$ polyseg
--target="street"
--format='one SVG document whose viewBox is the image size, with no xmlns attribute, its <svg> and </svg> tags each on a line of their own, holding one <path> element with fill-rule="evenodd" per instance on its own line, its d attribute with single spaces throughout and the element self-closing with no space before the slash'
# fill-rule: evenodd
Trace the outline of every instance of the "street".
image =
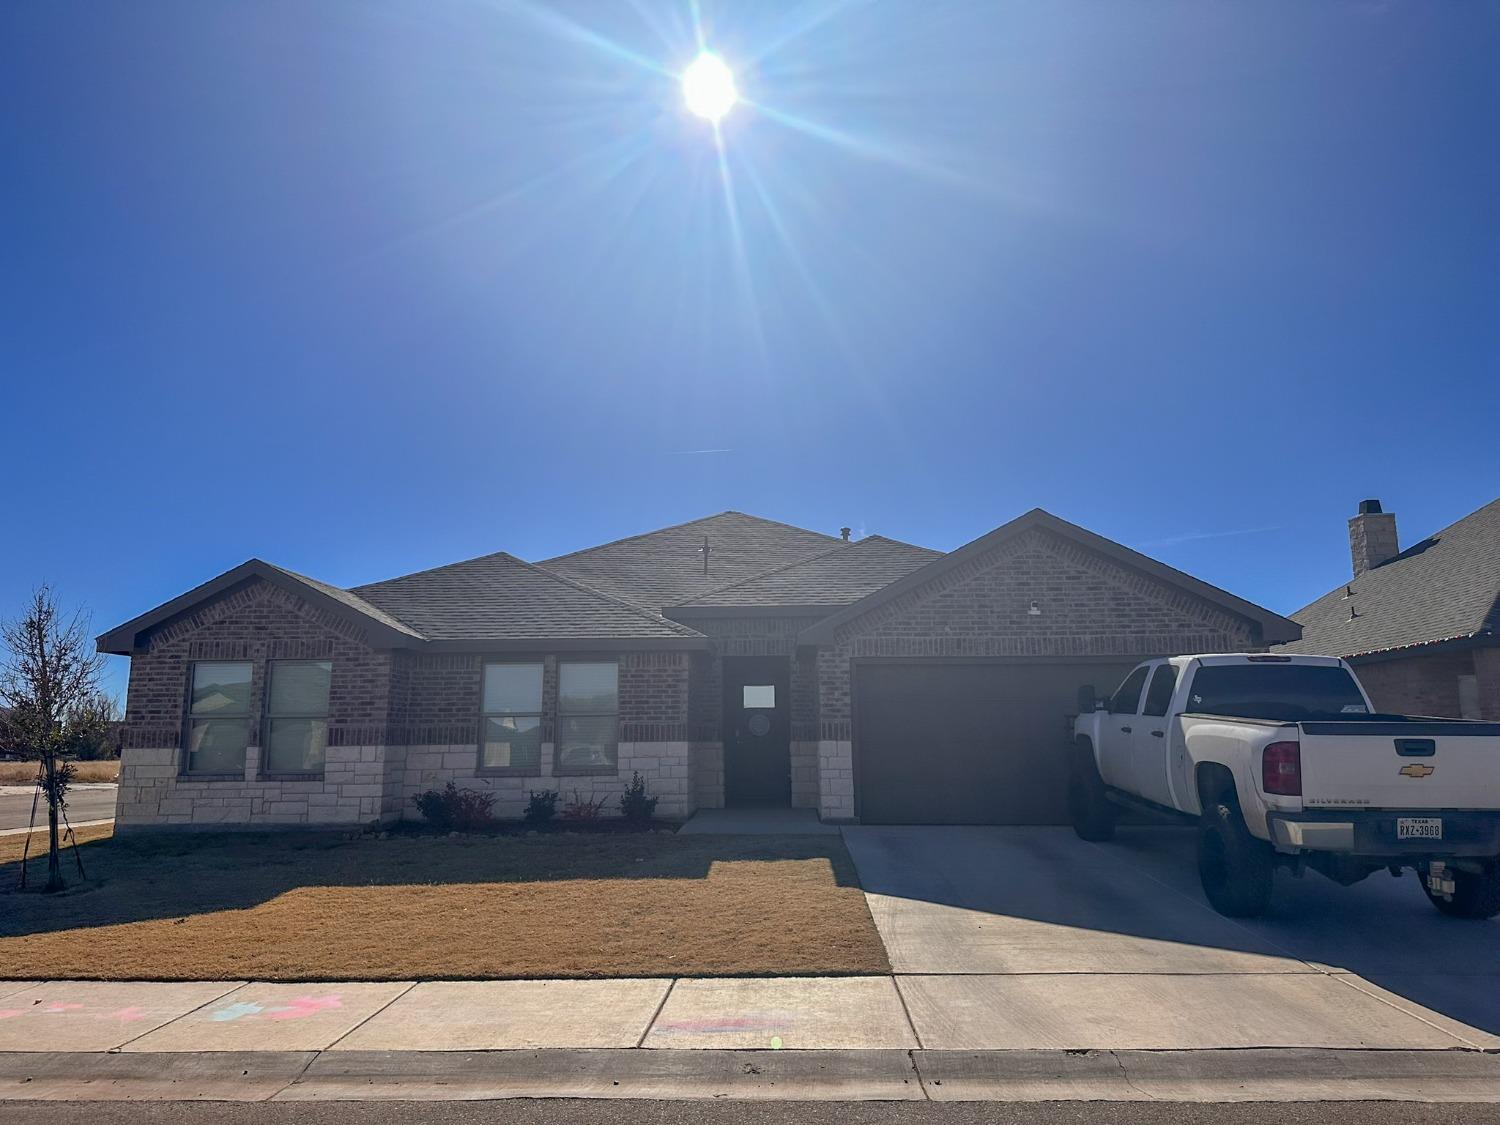
<svg viewBox="0 0 1500 1125">
<path fill-rule="evenodd" d="M 110 784 L 74 785 L 67 794 L 67 816 L 73 824 L 114 818 L 117 786 Z M 0 832 L 26 828 L 32 814 L 34 789 L 30 786 L 0 785 Z M 37 801 L 35 824 L 44 828 L 47 820 L 45 802 Z"/>
<path fill-rule="evenodd" d="M 95 1125 L 410 1125 L 653 1125 L 982 1125 L 1281 1125 L 1364 1125 L 1377 1118 L 1385 1125 L 1478 1125 L 1500 1121 L 1500 1105 L 1373 1103 L 1318 1104 L 1314 1103 L 1246 1104 L 957 1103 L 613 1101 L 537 1101 L 434 1103 L 233 1104 L 229 1103 L 0 1103 L 0 1121 L 23 1121 L 30 1125 L 71 1125 L 84 1118 Z"/>
</svg>

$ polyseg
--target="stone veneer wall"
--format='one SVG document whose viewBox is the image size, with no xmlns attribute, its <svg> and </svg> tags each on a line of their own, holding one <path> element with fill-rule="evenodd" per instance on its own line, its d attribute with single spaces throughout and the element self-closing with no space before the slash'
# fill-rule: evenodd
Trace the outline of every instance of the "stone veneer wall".
<svg viewBox="0 0 1500 1125">
<path fill-rule="evenodd" d="M 540 772 L 533 775 L 483 773 L 477 770 L 477 749 L 468 743 L 444 746 L 415 746 L 408 748 L 402 791 L 403 816 L 419 820 L 411 799 L 427 789 L 440 788 L 451 781 L 460 787 L 492 793 L 497 797 L 492 811 L 497 818 L 514 819 L 522 815 L 532 790 L 558 790 L 558 812 L 575 797 L 607 800 L 605 815 L 619 815 L 619 797 L 635 772 L 640 772 L 650 794 L 659 797 L 656 816 L 673 819 L 686 818 L 698 807 L 690 780 L 690 750 L 687 741 L 619 743 L 617 772 L 611 774 L 553 775 L 554 743 L 543 743 Z"/>
<path fill-rule="evenodd" d="M 1059 536 L 1035 528 L 848 622 L 817 655 L 819 808 L 824 820 L 847 820 L 856 816 L 852 726 L 853 664 L 859 657 L 942 658 L 1123 656 L 1138 659 L 1193 652 L 1259 651 L 1265 648 L 1256 625 L 1198 597 L 1130 569 Z M 1029 613 L 1034 601 L 1041 613 Z"/>
</svg>

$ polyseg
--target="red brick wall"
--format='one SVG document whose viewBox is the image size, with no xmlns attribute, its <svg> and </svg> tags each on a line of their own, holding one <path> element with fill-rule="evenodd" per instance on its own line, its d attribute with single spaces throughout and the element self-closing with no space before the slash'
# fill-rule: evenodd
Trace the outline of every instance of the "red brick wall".
<svg viewBox="0 0 1500 1125">
<path fill-rule="evenodd" d="M 129 747 L 171 747 L 181 744 L 190 663 L 200 660 L 254 661 L 252 688 L 252 743 L 258 743 L 258 723 L 263 708 L 266 661 L 274 659 L 331 659 L 334 666 L 330 694 L 330 743 L 359 744 L 367 727 L 383 728 L 388 721 L 391 677 L 390 655 L 367 647 L 362 631 L 336 616 L 314 608 L 275 585 L 256 579 L 153 631 L 145 640 L 145 651 L 132 657 L 122 740 Z"/>
<path fill-rule="evenodd" d="M 1354 662 L 1356 673 L 1378 711 L 1390 713 L 1450 717 L 1461 717 L 1458 682 L 1460 675 L 1476 675 L 1475 653 L 1472 649 L 1414 655 L 1401 659 Z M 1488 679 L 1488 717 L 1500 718 L 1500 677 L 1491 675 Z M 1486 700 L 1485 681 L 1480 681 L 1480 693 L 1482 715 Z"/>
<path fill-rule="evenodd" d="M 1117 564 L 1066 539 L 1035 529 L 942 575 L 926 585 L 875 608 L 839 631 L 834 644 L 819 652 L 819 720 L 822 739 L 849 738 L 850 661 L 858 656 L 967 657 L 1018 656 L 1117 656 L 1139 658 L 1182 653 L 1258 650 L 1264 648 L 1257 625 L 1216 605 Z M 1035 601 L 1041 613 L 1028 612 Z"/>
</svg>

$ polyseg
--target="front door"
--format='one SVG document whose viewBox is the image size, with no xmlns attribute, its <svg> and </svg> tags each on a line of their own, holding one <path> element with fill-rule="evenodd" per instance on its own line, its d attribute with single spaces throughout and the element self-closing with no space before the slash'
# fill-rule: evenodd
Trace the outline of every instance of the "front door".
<svg viewBox="0 0 1500 1125">
<path fill-rule="evenodd" d="M 723 723 L 725 762 L 725 799 L 727 805 L 790 805 L 789 659 L 785 657 L 724 657 L 723 662 Z"/>
</svg>

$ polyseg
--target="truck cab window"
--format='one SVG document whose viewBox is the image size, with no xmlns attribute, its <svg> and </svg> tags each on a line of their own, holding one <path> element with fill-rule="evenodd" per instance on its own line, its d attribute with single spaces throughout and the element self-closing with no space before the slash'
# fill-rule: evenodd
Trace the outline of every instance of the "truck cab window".
<svg viewBox="0 0 1500 1125">
<path fill-rule="evenodd" d="M 1156 669 L 1147 692 L 1143 715 L 1160 717 L 1166 715 L 1175 692 L 1178 676 L 1176 667 L 1170 664 L 1163 664 Z"/>
<path fill-rule="evenodd" d="M 1133 714 L 1137 712 L 1143 687 L 1149 670 L 1149 666 L 1140 666 L 1130 673 L 1110 698 L 1108 706 L 1109 712 L 1115 714 Z"/>
</svg>

